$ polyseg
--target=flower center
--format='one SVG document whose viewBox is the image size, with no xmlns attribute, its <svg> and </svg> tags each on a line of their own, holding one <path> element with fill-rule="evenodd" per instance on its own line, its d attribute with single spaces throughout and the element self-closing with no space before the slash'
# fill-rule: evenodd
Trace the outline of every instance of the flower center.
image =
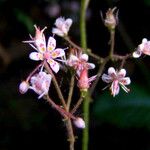
<svg viewBox="0 0 150 150">
<path fill-rule="evenodd" d="M 49 59 L 50 57 L 50 53 L 49 52 L 45 52 L 44 55 L 44 59 Z"/>
</svg>

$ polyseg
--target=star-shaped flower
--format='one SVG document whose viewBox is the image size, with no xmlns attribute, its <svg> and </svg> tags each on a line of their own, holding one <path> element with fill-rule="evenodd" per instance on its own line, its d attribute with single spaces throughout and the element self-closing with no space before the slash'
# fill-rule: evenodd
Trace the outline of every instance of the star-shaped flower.
<svg viewBox="0 0 150 150">
<path fill-rule="evenodd" d="M 87 54 L 85 54 L 80 53 L 75 55 L 71 54 L 68 60 L 67 61 L 67 65 L 74 68 L 75 69 L 78 76 L 80 76 L 81 71 L 86 68 L 87 69 L 94 69 L 95 68 L 95 64 L 91 63 L 88 63 L 88 60 L 89 58 Z"/>
<path fill-rule="evenodd" d="M 46 26 L 44 29 L 40 30 L 40 27 L 39 29 L 36 25 L 34 26 L 36 30 L 35 37 L 29 36 L 31 37 L 31 41 L 25 41 L 23 42 L 28 43 L 38 52 L 31 52 L 29 56 L 30 59 L 37 61 L 42 60 L 46 60 L 49 64 L 53 71 L 56 73 L 58 72 L 60 68 L 59 64 L 54 60 L 61 60 L 57 58 L 60 57 L 66 56 L 65 55 L 64 49 L 60 48 L 56 48 L 56 40 L 52 37 L 50 36 L 48 40 L 47 46 L 46 47 L 45 35 L 43 33 L 46 28 Z"/>
<path fill-rule="evenodd" d="M 52 77 L 51 75 L 44 72 L 45 71 L 40 71 L 40 72 L 31 77 L 30 82 L 31 86 L 28 88 L 33 90 L 39 95 L 38 99 L 39 99 L 45 95 L 48 94 L 49 89 L 51 82 Z"/>
<path fill-rule="evenodd" d="M 56 19 L 55 24 L 56 27 L 52 29 L 52 33 L 62 37 L 67 35 L 70 28 L 72 24 L 72 19 L 69 18 L 65 20 L 63 17 L 60 17 Z"/>
<path fill-rule="evenodd" d="M 150 57 L 150 41 L 148 41 L 145 37 L 142 41 L 142 43 L 140 44 L 135 52 L 133 52 L 133 57 L 135 58 L 139 58 L 142 54 L 149 55 Z"/>
<path fill-rule="evenodd" d="M 120 85 L 124 91 L 128 93 L 130 90 L 124 85 L 128 85 L 132 82 L 131 81 L 129 77 L 125 77 L 126 73 L 126 70 L 124 69 L 119 70 L 121 71 L 114 71 L 116 70 L 112 67 L 111 66 L 108 70 L 108 76 L 107 74 L 103 74 L 102 76 L 102 80 L 107 83 L 111 83 L 110 89 L 111 91 L 112 96 L 113 94 L 113 98 L 116 94 L 117 96 L 120 90 Z"/>
</svg>

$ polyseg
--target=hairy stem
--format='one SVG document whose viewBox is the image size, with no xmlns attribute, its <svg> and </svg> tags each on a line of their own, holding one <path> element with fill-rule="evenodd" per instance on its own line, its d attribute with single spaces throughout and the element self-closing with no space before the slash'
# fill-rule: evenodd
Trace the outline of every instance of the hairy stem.
<svg viewBox="0 0 150 150">
<path fill-rule="evenodd" d="M 74 150 L 75 136 L 74 135 L 72 123 L 70 118 L 69 117 L 66 121 L 66 127 L 68 135 L 68 140 L 70 143 L 69 148 L 71 149 L 69 150 Z M 70 107 L 73 93 L 74 85 L 74 75 L 72 75 L 70 83 L 70 85 L 68 97 L 67 104 L 67 108 L 66 108 L 68 112 L 70 111 Z"/>
<path fill-rule="evenodd" d="M 72 46 L 80 51 L 82 51 L 82 48 L 76 44 L 67 36 L 63 38 Z"/>
<path fill-rule="evenodd" d="M 81 104 L 83 100 L 83 98 L 81 96 L 80 98 L 75 105 L 71 111 L 71 114 L 74 114 L 77 109 L 78 109 Z"/>
<path fill-rule="evenodd" d="M 109 59 L 109 57 L 106 57 L 103 62 L 100 66 L 98 71 L 96 79 L 92 85 L 91 89 L 90 90 L 90 96 L 92 94 L 100 78 L 102 73 L 103 73 L 104 68 Z"/>
<path fill-rule="evenodd" d="M 70 142 L 69 149 L 70 150 L 74 150 L 75 136 L 74 135 L 72 123 L 70 118 L 69 117 L 66 121 L 66 125 L 68 136 L 68 141 Z"/>
<path fill-rule="evenodd" d="M 35 75 L 35 73 L 43 64 L 43 62 L 39 64 L 29 75 L 26 80 L 28 82 L 33 75 L 34 73 Z"/>
<path fill-rule="evenodd" d="M 72 122 L 71 124 L 71 119 L 73 119 L 73 120 L 77 118 L 70 113 L 66 111 L 56 104 L 54 102 L 49 96 L 50 95 L 46 95 L 45 98 L 49 104 L 59 112 L 65 119 L 66 123 L 66 127 L 68 135 L 68 140 L 70 144 L 69 145 L 69 150 L 74 150 L 75 137 L 73 131 Z"/>
<path fill-rule="evenodd" d="M 50 95 L 47 95 L 44 97 L 50 105 L 60 113 L 63 117 L 69 119 L 67 118 L 72 119 L 74 119 L 72 120 L 76 119 L 76 117 L 62 108 L 53 101 L 49 96 Z"/>
<path fill-rule="evenodd" d="M 69 143 L 70 150 L 74 150 L 74 145 L 75 139 L 73 131 L 72 123 L 71 122 L 71 118 L 74 119 L 76 119 L 76 117 L 75 117 L 70 113 L 69 112 L 70 105 L 72 92 L 73 88 L 70 92 L 69 101 L 68 106 L 66 103 L 62 94 L 61 90 L 55 77 L 49 66 L 46 61 L 45 61 L 44 65 L 47 71 L 52 75 L 52 79 L 57 92 L 62 104 L 64 108 L 63 112 L 62 109 L 58 108 L 60 109 L 58 109 L 61 114 L 65 114 L 67 116 L 65 117 L 64 115 L 64 117 L 66 121 L 66 127 L 68 135 L 68 140 L 70 144 Z M 54 108 L 57 108 L 57 104 L 56 106 L 55 103 L 51 101 L 48 102 L 51 102 L 52 105 L 56 107 Z"/>
<path fill-rule="evenodd" d="M 63 96 L 60 88 L 54 74 L 53 73 L 49 66 L 47 62 L 45 60 L 44 65 L 46 69 L 52 76 L 52 80 L 53 82 L 59 97 L 63 106 L 66 111 L 67 109 L 66 110 L 67 106 Z"/>
<path fill-rule="evenodd" d="M 74 77 L 76 76 L 72 75 L 70 83 L 69 94 L 68 94 L 67 107 L 67 111 L 71 110 L 70 109 L 70 106 L 72 98 L 74 86 Z"/>
</svg>

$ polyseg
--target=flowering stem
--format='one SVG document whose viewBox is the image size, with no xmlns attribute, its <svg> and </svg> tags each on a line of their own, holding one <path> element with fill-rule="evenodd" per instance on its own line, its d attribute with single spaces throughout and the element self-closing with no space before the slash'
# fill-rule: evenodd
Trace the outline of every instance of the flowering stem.
<svg viewBox="0 0 150 150">
<path fill-rule="evenodd" d="M 82 150 L 88 150 L 89 135 L 89 115 L 90 111 L 89 113 L 90 101 L 90 97 L 88 93 L 88 91 L 86 95 L 83 99 L 84 100 L 83 107 L 84 119 L 86 126 L 83 131 L 83 136 L 82 143 L 83 141 L 82 146 Z"/>
<path fill-rule="evenodd" d="M 96 79 L 92 85 L 92 87 L 90 89 L 90 96 L 92 94 L 98 82 L 100 77 L 101 77 L 101 75 L 103 72 L 104 68 L 106 64 L 109 60 L 109 57 L 106 57 L 103 62 L 100 66 L 98 71 Z"/>
<path fill-rule="evenodd" d="M 69 117 L 66 121 L 66 125 L 68 136 L 68 140 L 70 143 L 69 148 L 70 150 L 74 150 L 75 137 L 73 131 L 72 123 L 70 118 Z"/>
<path fill-rule="evenodd" d="M 87 41 L 86 36 L 86 13 L 87 7 L 89 3 L 89 0 L 81 0 L 80 16 L 80 27 L 81 41 L 81 45 L 83 48 L 85 53 L 86 51 L 87 53 L 87 43 L 86 39 Z"/>
<path fill-rule="evenodd" d="M 44 65 L 46 69 L 52 76 L 52 80 L 53 82 L 59 97 L 63 106 L 66 111 L 67 109 L 66 110 L 67 107 L 65 100 L 64 102 L 64 97 L 63 96 L 60 88 L 54 74 L 53 73 L 46 61 L 44 61 Z"/>
<path fill-rule="evenodd" d="M 74 114 L 77 109 L 78 109 L 81 104 L 83 100 L 83 97 L 80 97 L 80 98 L 77 102 L 74 107 L 71 111 L 71 114 Z"/>
<path fill-rule="evenodd" d="M 67 111 L 71 110 L 70 109 L 70 106 L 72 98 L 74 86 L 74 77 L 76 76 L 72 75 L 70 83 L 69 94 L 68 94 L 67 107 Z"/>
<path fill-rule="evenodd" d="M 68 140 L 70 144 L 69 143 L 70 150 L 74 150 L 74 146 L 75 138 L 73 131 L 72 122 L 71 124 L 71 119 L 76 119 L 76 117 L 62 108 L 56 104 L 55 104 L 53 100 L 51 100 L 51 99 L 47 94 L 46 99 L 49 103 L 50 104 L 65 118 L 66 123 L 66 127 L 68 135 Z"/>
<path fill-rule="evenodd" d="M 81 43 L 81 47 L 82 47 L 84 51 L 83 52 L 87 53 L 87 46 L 86 31 L 86 11 L 90 0 L 81 0 L 80 16 L 80 27 Z M 89 108 L 90 102 L 89 104 L 89 99 L 88 95 L 84 98 L 83 109 L 84 119 L 86 126 L 83 131 L 82 144 L 82 150 L 88 150 L 89 133 Z"/>
<path fill-rule="evenodd" d="M 69 148 L 70 146 L 70 150 L 74 150 L 75 137 L 74 134 L 72 124 L 70 119 L 69 117 L 66 121 L 66 125 L 68 136 L 68 140 L 70 143 Z M 69 94 L 68 95 L 67 106 L 66 110 L 67 108 L 67 112 L 69 112 L 70 108 L 70 106 L 72 98 L 74 86 L 74 77 L 76 76 L 72 75 L 70 83 Z"/>
<path fill-rule="evenodd" d="M 109 54 L 111 59 L 112 59 L 114 52 L 115 38 L 115 29 L 111 29 L 110 32 L 110 54 Z"/>
<path fill-rule="evenodd" d="M 70 113 L 66 111 L 58 105 L 54 103 L 54 101 L 48 96 L 50 95 L 46 95 L 45 98 L 50 105 L 54 108 L 65 118 L 77 119 L 76 118 L 76 117 Z"/>
<path fill-rule="evenodd" d="M 65 109 L 60 109 L 60 106 L 59 109 L 57 109 L 60 113 L 66 115 L 64 116 L 67 120 L 66 121 L 66 125 L 68 136 L 68 140 L 70 143 L 70 150 L 74 150 L 74 145 L 75 139 L 73 131 L 72 123 L 71 122 L 71 118 L 74 119 L 76 119 L 72 114 L 68 112 L 70 106 L 69 105 L 71 104 L 68 104 L 68 107 L 65 101 L 64 102 L 64 98 L 62 94 L 61 90 L 55 77 L 49 66 L 46 61 L 45 61 L 44 65 L 48 72 L 52 75 L 52 79 L 56 89 L 59 97 L 61 101 L 64 108 Z M 56 106 L 55 103 L 52 101 L 48 101 L 51 102 L 52 105 L 56 107 L 54 108 L 58 108 L 57 104 Z M 71 101 L 70 99 L 69 101 Z M 67 119 L 66 117 L 67 115 Z"/>
<path fill-rule="evenodd" d="M 81 50 L 83 49 L 76 44 L 67 36 L 65 36 L 64 39 L 71 45 L 75 48 L 79 50 L 79 51 L 83 51 Z"/>
<path fill-rule="evenodd" d="M 35 73 L 43 64 L 43 62 L 39 64 L 29 75 L 26 80 L 28 82 L 33 75 L 34 73 L 35 75 Z"/>
<path fill-rule="evenodd" d="M 92 51 L 88 49 L 88 55 L 92 57 L 98 61 L 98 62 L 102 62 L 103 60 L 103 58 L 94 53 L 90 52 Z"/>
<path fill-rule="evenodd" d="M 83 51 L 83 49 L 72 41 L 68 36 L 64 37 L 64 39 L 72 46 L 80 51 Z M 101 62 L 102 60 L 103 62 L 103 58 L 93 53 L 92 52 L 91 50 L 87 49 L 87 54 L 92 57 L 96 59 Z"/>
</svg>

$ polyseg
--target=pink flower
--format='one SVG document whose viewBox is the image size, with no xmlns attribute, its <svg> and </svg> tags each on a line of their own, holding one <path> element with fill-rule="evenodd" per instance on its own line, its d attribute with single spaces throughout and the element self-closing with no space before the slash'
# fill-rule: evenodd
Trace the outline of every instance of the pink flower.
<svg viewBox="0 0 150 150">
<path fill-rule="evenodd" d="M 19 92 L 22 94 L 26 93 L 28 91 L 29 87 L 29 83 L 25 81 L 22 81 L 19 86 Z"/>
<path fill-rule="evenodd" d="M 75 69 L 78 76 L 80 76 L 81 71 L 86 68 L 87 69 L 94 69 L 95 68 L 95 64 L 86 62 L 88 61 L 88 56 L 89 55 L 80 53 L 75 55 L 71 54 L 68 60 L 67 61 L 67 65 L 74 68 Z"/>
<path fill-rule="evenodd" d="M 78 88 L 79 86 L 80 90 L 85 91 L 87 91 L 92 81 L 96 79 L 96 75 L 89 78 L 88 77 L 88 70 L 87 69 L 83 69 L 80 74 L 80 76 L 78 82 Z"/>
<path fill-rule="evenodd" d="M 108 70 L 108 76 L 107 74 L 103 74 L 102 76 L 102 80 L 107 83 L 111 83 L 110 89 L 111 91 L 111 93 L 113 96 L 118 95 L 120 89 L 120 85 L 124 91 L 128 93 L 130 90 L 124 85 L 128 85 L 132 82 L 131 81 L 129 77 L 125 77 L 126 73 L 126 70 L 124 69 L 119 70 L 121 71 L 114 71 L 116 70 L 112 67 L 111 66 Z"/>
<path fill-rule="evenodd" d="M 58 57 L 62 57 L 66 55 L 65 54 L 64 49 L 58 48 L 56 48 L 56 40 L 52 37 L 50 36 L 48 40 L 47 46 L 46 47 L 45 34 L 44 36 L 43 32 L 46 28 L 46 27 L 43 29 L 41 31 L 39 27 L 38 29 L 36 25 L 35 24 L 36 33 L 34 39 L 31 35 L 31 41 L 23 41 L 30 44 L 37 52 L 31 52 L 29 56 L 30 59 L 37 61 L 42 60 L 46 60 L 49 64 L 53 71 L 56 73 L 58 72 L 60 68 L 59 64 L 54 60 L 61 60 L 59 59 L 58 58 Z"/>
<path fill-rule="evenodd" d="M 149 55 L 150 57 L 150 41 L 148 41 L 145 37 L 142 41 L 142 43 L 140 44 L 135 52 L 133 52 L 133 57 L 135 58 L 139 58 L 142 54 Z"/>
<path fill-rule="evenodd" d="M 54 34 L 58 34 L 57 35 L 62 37 L 67 35 L 71 25 L 72 25 L 72 19 L 69 18 L 65 20 L 63 17 L 60 17 L 56 19 L 55 24 L 56 27 L 52 29 L 52 33 Z"/>
<path fill-rule="evenodd" d="M 78 117 L 73 121 L 74 125 L 78 128 L 82 128 L 81 129 L 85 128 L 85 123 L 83 119 L 79 117 Z"/>
<path fill-rule="evenodd" d="M 31 85 L 29 88 L 31 89 L 39 95 L 38 99 L 39 99 L 45 95 L 49 94 L 48 93 L 51 82 L 52 77 L 51 75 L 46 73 L 42 71 L 38 73 L 31 77 L 30 81 Z"/>
</svg>

